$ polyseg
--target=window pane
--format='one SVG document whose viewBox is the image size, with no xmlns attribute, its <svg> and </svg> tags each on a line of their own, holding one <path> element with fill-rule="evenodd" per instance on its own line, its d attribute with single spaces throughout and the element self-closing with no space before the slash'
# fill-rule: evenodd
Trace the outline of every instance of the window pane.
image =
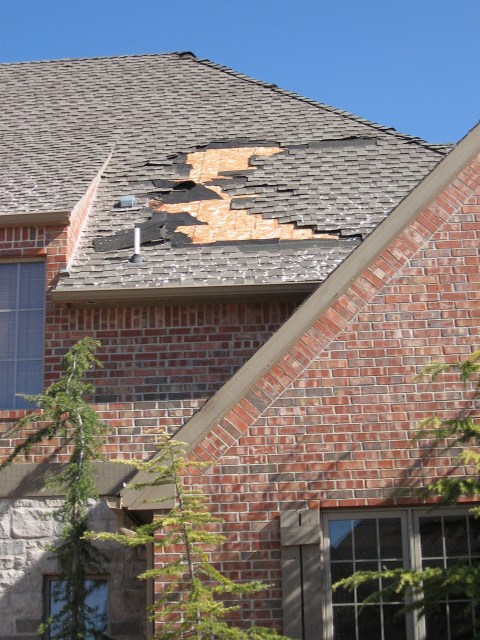
<svg viewBox="0 0 480 640">
<path fill-rule="evenodd" d="M 449 602 L 448 609 L 450 632 L 450 637 L 454 640 L 470 640 L 475 637 L 473 631 L 474 626 L 473 611 L 473 606 L 469 603 L 465 603 Z"/>
<path fill-rule="evenodd" d="M 422 566 L 449 568 L 459 564 L 469 564 L 472 560 L 469 552 L 477 543 L 473 529 L 477 527 L 474 518 L 466 515 L 426 517 L 421 519 L 420 532 L 422 536 L 421 543 L 422 555 L 426 550 L 432 557 L 422 556 Z M 449 597 L 444 596 L 443 600 L 435 610 L 429 611 L 426 617 L 427 640 L 465 640 L 475 637 L 473 609 L 465 594 L 461 592 L 462 584 L 458 591 L 451 589 Z"/>
<path fill-rule="evenodd" d="M 382 640 L 382 630 L 380 606 L 374 606 L 370 605 L 363 608 L 359 613 L 358 619 L 359 633 L 359 639 L 378 640 Z"/>
<path fill-rule="evenodd" d="M 11 406 L 9 407 L 14 407 L 14 391 L 13 387 L 14 373 L 14 363 L 8 363 L 0 362 L 0 407 Z"/>
<path fill-rule="evenodd" d="M 107 632 L 108 622 L 108 589 L 106 580 L 94 579 L 90 579 L 85 581 L 86 591 L 86 597 L 85 604 L 87 627 L 87 634 L 84 640 L 98 640 L 103 634 Z M 62 624 L 68 621 L 69 617 L 68 612 L 64 613 L 65 618 L 61 615 L 66 603 L 67 593 L 67 582 L 59 580 L 49 580 L 48 601 L 49 608 L 48 615 L 53 617 L 53 622 L 50 627 L 50 638 L 62 638 Z"/>
<path fill-rule="evenodd" d="M 17 378 L 16 393 L 19 394 L 25 393 L 33 395 L 40 393 L 42 389 L 43 361 L 39 360 L 33 361 L 25 361 L 17 363 Z M 17 396 L 15 399 L 15 408 L 32 408 L 32 404 L 22 398 Z"/>
<path fill-rule="evenodd" d="M 357 592 L 357 600 L 362 603 L 366 598 L 375 592 L 379 590 L 380 586 L 379 578 L 375 580 L 370 580 L 366 582 L 362 585 L 358 587 Z M 379 567 L 377 561 L 373 562 L 360 562 L 356 564 L 356 571 L 371 571 L 375 572 L 383 567 Z"/>
<path fill-rule="evenodd" d="M 385 605 L 383 608 L 383 613 L 384 619 L 383 621 L 384 627 L 387 631 L 385 638 L 389 640 L 404 640 L 406 637 L 406 616 L 404 611 L 402 611 L 402 606 L 396 605 Z"/>
<path fill-rule="evenodd" d="M 422 558 L 426 558 L 443 557 L 443 548 L 442 525 L 440 517 L 425 517 L 420 519 L 420 525 L 421 547 Z"/>
<path fill-rule="evenodd" d="M 426 634 L 427 640 L 449 640 L 448 635 L 448 626 L 446 608 L 446 604 L 442 605 L 439 605 L 435 611 L 427 614 L 425 618 L 426 624 Z"/>
<path fill-rule="evenodd" d="M 2 311 L 0 314 L 0 361 L 15 358 L 15 340 L 13 339 L 16 334 L 16 318 L 17 314 L 16 311 Z"/>
<path fill-rule="evenodd" d="M 41 359 L 43 355 L 43 310 L 28 310 L 26 311 L 19 311 L 18 316 L 17 351 L 17 357 L 20 359 Z"/>
<path fill-rule="evenodd" d="M 19 297 L 21 301 L 19 307 L 25 309 L 43 309 L 45 292 L 45 280 L 44 265 L 41 263 L 20 263 L 20 293 Z"/>
<path fill-rule="evenodd" d="M 0 377 L 0 409 L 31 408 L 31 405 L 24 400 L 16 398 L 16 394 L 25 393 L 34 395 L 42 391 L 43 381 L 44 319 L 45 269 L 43 263 L 19 263 L 15 264 L 0 265 L 0 368 L 5 369 L 8 362 L 8 376 L 4 373 Z"/>
<path fill-rule="evenodd" d="M 374 559 L 378 558 L 377 525 L 377 519 L 363 519 L 357 522 L 354 532 L 354 541 L 355 559 Z"/>
<path fill-rule="evenodd" d="M 353 563 L 349 562 L 338 562 L 332 563 L 331 570 L 331 580 L 333 584 L 342 579 L 351 576 L 354 572 Z M 339 588 L 334 592 L 332 594 L 332 599 L 334 603 L 349 603 L 354 601 L 354 592 L 343 588 Z"/>
<path fill-rule="evenodd" d="M 106 632 L 108 623 L 107 608 L 108 601 L 107 582 L 103 580 L 86 580 L 87 592 L 86 604 L 88 609 L 88 623 L 91 627 L 90 632 L 96 631 L 98 633 Z M 91 638 L 98 637 L 95 635 L 90 635 Z"/>
<path fill-rule="evenodd" d="M 0 309 L 12 309 L 16 307 L 17 293 L 18 264 L 2 264 L 0 267 Z"/>
<path fill-rule="evenodd" d="M 379 520 L 379 532 L 381 553 L 381 557 L 387 559 L 385 558 L 395 559 L 402 558 L 403 554 L 402 540 L 401 521 L 397 518 L 387 518 Z"/>
<path fill-rule="evenodd" d="M 468 547 L 467 516 L 453 516 L 444 518 L 444 531 L 447 556 L 459 556 L 468 557 Z"/>
<path fill-rule="evenodd" d="M 356 521 L 346 520 L 335 520 L 329 522 L 329 532 L 331 551 L 331 559 L 335 560 L 352 559 L 352 531 Z"/>
<path fill-rule="evenodd" d="M 355 607 L 343 606 L 341 607 L 335 608 L 333 621 L 334 625 L 334 640 L 355 640 L 356 636 L 355 629 Z"/>
<path fill-rule="evenodd" d="M 470 545 L 471 549 L 471 556 L 480 556 L 480 518 L 470 517 L 469 520 Z"/>
<path fill-rule="evenodd" d="M 403 565 L 402 518 L 374 518 L 370 517 L 351 520 L 329 519 L 330 547 L 330 572 L 332 583 L 357 571 L 378 571 L 386 567 L 392 568 Z M 364 583 L 351 593 L 339 588 L 332 596 L 334 639 L 365 640 L 407 640 L 405 614 L 394 620 L 394 615 L 403 606 L 403 602 L 392 604 L 381 603 L 362 606 L 362 602 L 370 595 L 380 589 L 380 580 L 376 579 Z"/>
</svg>

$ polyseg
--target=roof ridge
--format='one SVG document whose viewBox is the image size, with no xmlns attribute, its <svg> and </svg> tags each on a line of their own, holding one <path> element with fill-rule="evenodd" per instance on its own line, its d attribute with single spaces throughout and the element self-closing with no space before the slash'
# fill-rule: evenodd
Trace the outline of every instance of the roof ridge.
<svg viewBox="0 0 480 640">
<path fill-rule="evenodd" d="M 133 58 L 148 58 L 171 57 L 177 56 L 178 58 L 187 57 L 197 58 L 192 52 L 186 52 L 172 51 L 174 52 L 156 53 L 126 54 L 122 55 L 113 55 L 81 57 L 73 57 L 49 59 L 35 60 L 14 61 L 0 62 L 0 67 L 5 66 L 40 64 L 45 64 L 63 62 L 77 62 L 103 60 L 109 60 Z"/>
<path fill-rule="evenodd" d="M 384 132 L 388 133 L 406 141 L 415 143 L 437 153 L 444 158 L 446 151 L 440 148 L 448 146 L 455 146 L 455 143 L 431 143 L 416 136 L 402 133 L 391 127 L 387 127 L 373 121 L 369 120 L 345 110 L 339 109 L 289 90 L 278 87 L 278 85 L 257 79 L 220 64 L 213 62 L 210 59 L 194 57 L 193 62 L 199 63 L 233 75 L 238 78 L 270 89 L 276 92 L 339 115 Z"/>
</svg>

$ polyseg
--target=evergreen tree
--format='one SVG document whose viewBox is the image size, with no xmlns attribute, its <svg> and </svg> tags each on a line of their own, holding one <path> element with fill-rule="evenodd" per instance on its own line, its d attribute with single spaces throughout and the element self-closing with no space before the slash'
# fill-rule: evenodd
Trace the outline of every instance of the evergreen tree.
<svg viewBox="0 0 480 640">
<path fill-rule="evenodd" d="M 43 424 L 17 446 L 1 466 L 6 466 L 22 455 L 27 455 L 34 446 L 58 437 L 71 448 L 71 457 L 60 472 L 49 480 L 49 485 L 66 498 L 56 513 L 63 525 L 60 544 L 52 549 L 60 568 L 59 580 L 55 581 L 54 596 L 58 604 L 54 619 L 47 621 L 40 631 L 48 630 L 50 640 L 82 640 L 90 635 L 99 639 L 98 629 L 94 629 L 97 616 L 87 603 L 89 592 L 96 587 L 86 581 L 87 573 L 101 571 L 104 566 L 104 558 L 90 541 L 83 536 L 87 530 L 88 506 L 89 501 L 99 499 L 96 487 L 94 461 L 99 458 L 98 450 L 103 442 L 104 426 L 100 423 L 97 413 L 89 406 L 84 397 L 94 392 L 94 386 L 84 382 L 85 373 L 95 367 L 101 366 L 94 354 L 100 343 L 92 338 L 86 337 L 74 345 L 62 359 L 63 375 L 42 394 L 24 397 L 39 408 L 20 419 L 16 428 L 21 429 L 37 423 Z"/>
<path fill-rule="evenodd" d="M 480 454 L 477 448 L 480 444 L 480 424 L 478 414 L 480 394 L 480 350 L 467 358 L 450 365 L 443 362 L 433 362 L 424 368 L 418 377 L 425 377 L 433 381 L 445 373 L 456 372 L 464 384 L 474 384 L 472 404 L 453 417 L 448 419 L 432 416 L 421 421 L 414 440 L 431 438 L 434 446 L 444 448 L 459 447 L 461 451 L 457 460 L 459 468 L 465 467 L 465 475 L 456 475 L 440 478 L 416 492 L 422 496 L 440 496 L 442 504 L 453 504 L 461 497 L 472 498 L 480 496 Z M 419 571 L 399 569 L 376 571 L 360 571 L 334 584 L 332 589 L 345 588 L 352 590 L 372 581 L 377 584 L 380 577 L 385 587 L 372 593 L 364 600 L 364 604 L 391 600 L 398 601 L 400 596 L 408 603 L 405 610 L 415 610 L 420 617 L 437 611 L 440 602 L 448 598 L 469 599 L 474 606 L 480 602 L 480 565 L 460 562 L 447 568 L 426 567 Z M 475 628 L 471 628 L 471 604 L 465 610 L 465 626 L 470 625 L 469 629 L 462 629 L 462 637 L 480 638 L 480 625 L 478 620 Z M 480 518 L 480 507 L 470 508 L 472 515 Z"/>
<path fill-rule="evenodd" d="M 209 551 L 221 545 L 226 538 L 217 530 L 222 520 L 212 515 L 207 508 L 205 497 L 200 493 L 185 487 L 182 473 L 190 468 L 207 466 L 199 462 L 188 460 L 185 456 L 185 444 L 171 439 L 165 434 L 159 437 L 158 455 L 150 461 L 133 463 L 137 470 L 146 472 L 152 476 L 151 483 L 131 485 L 138 490 L 147 487 L 166 487 L 166 497 L 155 503 L 158 510 L 152 523 L 139 526 L 136 530 L 117 534 L 104 534 L 88 533 L 89 537 L 118 541 L 129 546 L 152 544 L 164 554 L 172 554 L 173 559 L 144 573 L 140 577 L 146 579 L 159 579 L 163 585 L 162 590 L 152 609 L 152 619 L 161 621 L 160 630 L 153 636 L 155 640 L 280 640 L 288 640 L 272 629 L 257 627 L 243 629 L 232 625 L 225 619 L 240 606 L 231 600 L 260 591 L 269 586 L 257 581 L 237 583 L 225 576 L 213 566 L 209 559 Z M 173 497 L 175 503 L 172 508 L 165 509 L 165 502 L 171 502 Z"/>
</svg>

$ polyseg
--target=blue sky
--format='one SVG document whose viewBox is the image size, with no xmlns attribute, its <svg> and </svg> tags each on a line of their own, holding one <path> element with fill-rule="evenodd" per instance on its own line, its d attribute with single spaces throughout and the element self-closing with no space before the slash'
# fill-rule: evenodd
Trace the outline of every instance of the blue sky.
<svg viewBox="0 0 480 640">
<path fill-rule="evenodd" d="M 480 52 L 478 30 L 480 22 L 480 0 L 310 0 L 163 0 L 0 0 L 0 62 L 167 52 L 187 50 L 252 76 L 433 142 L 457 141 L 480 119 Z"/>
</svg>

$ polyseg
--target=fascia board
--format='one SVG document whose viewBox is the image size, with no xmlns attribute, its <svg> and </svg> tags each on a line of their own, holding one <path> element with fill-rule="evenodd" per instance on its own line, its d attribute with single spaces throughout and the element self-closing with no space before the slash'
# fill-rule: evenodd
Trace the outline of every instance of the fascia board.
<svg viewBox="0 0 480 640">
<path fill-rule="evenodd" d="M 163 302 L 187 300 L 192 301 L 207 299 L 220 299 L 250 297 L 260 296 L 266 294 L 283 296 L 290 294 L 294 296 L 311 293 L 318 285 L 318 281 L 290 283 L 274 283 L 243 285 L 193 286 L 134 288 L 123 287 L 113 288 L 96 287 L 64 289 L 57 289 L 52 292 L 52 299 L 58 303 L 85 305 L 118 305 Z"/>
<path fill-rule="evenodd" d="M 0 226 L 37 226 L 42 224 L 49 225 L 68 225 L 70 221 L 70 211 L 66 210 L 60 210 L 56 211 L 35 211 L 11 213 L 0 212 Z"/>
</svg>

